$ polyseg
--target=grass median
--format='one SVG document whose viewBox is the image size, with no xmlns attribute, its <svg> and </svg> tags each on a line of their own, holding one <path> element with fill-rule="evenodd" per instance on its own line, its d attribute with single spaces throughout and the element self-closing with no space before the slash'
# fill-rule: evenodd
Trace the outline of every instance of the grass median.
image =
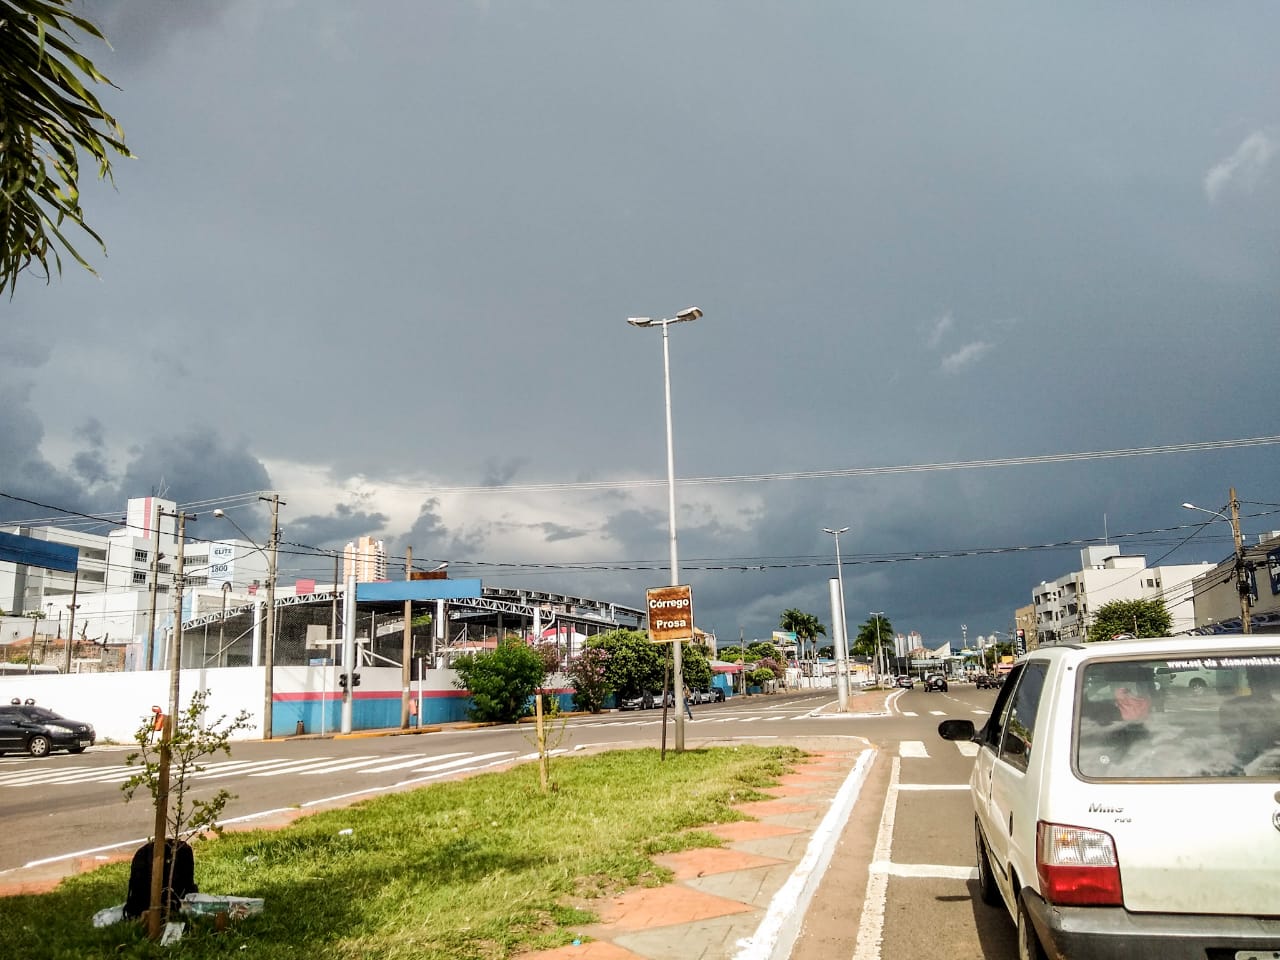
<svg viewBox="0 0 1280 960">
<path fill-rule="evenodd" d="M 743 746 L 688 751 L 660 760 L 657 750 L 627 750 L 552 760 L 552 791 L 540 791 L 536 764 L 380 797 L 347 808 L 310 815 L 281 830 L 230 833 L 195 845 L 197 882 L 203 893 L 265 898 L 264 913 L 217 930 L 212 919 L 189 920 L 183 940 L 165 948 L 146 940 L 142 926 L 132 921 L 95 929 L 89 920 L 96 911 L 124 901 L 129 865 L 118 863 L 66 880 L 52 893 L 0 898 L 0 929 L 15 958 L 141 957 L 366 958 L 499 958 L 571 942 L 577 930 L 592 922 L 591 900 L 632 886 L 664 884 L 670 876 L 650 859 L 660 853 L 721 845 L 720 839 L 700 827 L 744 819 L 731 805 L 756 799 L 804 754 L 795 748 Z"/>
</svg>

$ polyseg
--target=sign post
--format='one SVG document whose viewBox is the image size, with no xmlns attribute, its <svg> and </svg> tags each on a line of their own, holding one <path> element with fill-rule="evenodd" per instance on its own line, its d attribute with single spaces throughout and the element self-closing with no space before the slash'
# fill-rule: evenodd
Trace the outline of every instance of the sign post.
<svg viewBox="0 0 1280 960">
<path fill-rule="evenodd" d="M 681 643 L 695 639 L 691 587 L 687 585 L 673 585 L 665 587 L 653 588 L 646 591 L 646 606 L 650 642 L 671 644 L 672 657 L 677 667 L 675 671 L 675 683 L 680 689 L 673 690 L 673 701 L 675 705 L 675 746 L 677 753 L 684 750 L 684 694 L 679 655 Z M 665 760 L 665 721 L 666 701 L 664 680 L 662 754 Z"/>
</svg>

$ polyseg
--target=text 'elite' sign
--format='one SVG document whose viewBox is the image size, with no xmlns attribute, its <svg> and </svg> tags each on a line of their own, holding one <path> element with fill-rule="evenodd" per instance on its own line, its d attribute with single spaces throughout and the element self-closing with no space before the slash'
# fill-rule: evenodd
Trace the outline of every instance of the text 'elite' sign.
<svg viewBox="0 0 1280 960">
<path fill-rule="evenodd" d="M 661 643 L 688 641 L 694 640 L 694 624 L 691 589 L 688 584 L 648 589 L 646 595 L 650 642 Z"/>
</svg>

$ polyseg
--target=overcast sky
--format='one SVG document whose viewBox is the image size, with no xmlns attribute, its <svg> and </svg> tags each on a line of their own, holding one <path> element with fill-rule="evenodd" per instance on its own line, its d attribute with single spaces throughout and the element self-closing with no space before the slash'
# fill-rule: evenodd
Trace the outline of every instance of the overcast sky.
<svg viewBox="0 0 1280 960">
<path fill-rule="evenodd" d="M 697 623 L 724 638 L 768 636 L 785 607 L 801 607 L 830 626 L 831 527 L 850 527 L 840 540 L 850 632 L 874 610 L 935 642 L 1007 628 L 1038 582 L 1079 568 L 1079 546 L 986 553 L 1104 537 L 1163 563 L 1219 560 L 1232 550 L 1228 525 L 1214 520 L 1198 534 L 1188 500 L 1218 511 L 1236 486 L 1250 538 L 1279 524 L 1280 444 L 1051 462 L 1064 455 L 1277 436 L 1277 348 L 1280 302 L 1280 6 L 1262 3 L 885 3 L 442 0 L 399 2 L 93 0 L 83 5 L 112 43 L 84 47 L 117 86 L 105 96 L 137 158 L 116 162 L 114 187 L 85 183 L 84 209 L 109 250 L 47 284 L 30 274 L 0 306 L 7 336 L 0 382 L 0 492 L 63 508 L 122 516 L 125 498 L 159 492 L 188 505 L 255 491 L 279 491 L 283 540 L 330 549 L 364 533 L 493 586 L 531 587 L 641 606 L 644 588 L 668 582 L 662 335 L 624 322 L 699 305 L 705 317 L 670 329 L 675 462 L 678 490 L 681 580 L 693 585 Z M 57 511 L 0 498 L 0 520 L 48 519 Z M 281 575 L 327 575 L 332 563 L 286 555 Z M 245 507 L 232 516 L 265 540 L 265 510 Z M 205 512 L 199 536 L 235 535 Z M 965 468 L 871 471 L 952 462 Z"/>
</svg>

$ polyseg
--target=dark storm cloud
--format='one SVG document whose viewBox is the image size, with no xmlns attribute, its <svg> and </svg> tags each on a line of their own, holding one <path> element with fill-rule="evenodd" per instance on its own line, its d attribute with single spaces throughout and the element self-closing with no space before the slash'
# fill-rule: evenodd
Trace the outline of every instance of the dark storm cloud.
<svg viewBox="0 0 1280 960">
<path fill-rule="evenodd" d="M 39 449 L 45 433 L 39 419 L 32 408 L 33 401 L 41 392 L 32 385 L 0 382 L 0 436 L 3 440 L 3 451 L 0 455 L 0 491 L 10 496 L 0 497 L 0 522 L 14 522 L 26 519 L 57 517 L 58 513 L 41 504 L 73 511 L 91 512 L 94 507 L 107 505 L 96 502 L 78 482 L 48 462 Z"/>
<path fill-rule="evenodd" d="M 270 489 L 271 479 L 262 463 L 241 444 L 233 445 L 209 427 L 191 426 L 169 434 L 156 434 L 142 444 L 124 470 L 120 483 L 125 498 L 152 495 L 164 496 L 182 503 L 219 498 L 234 494 Z"/>
<path fill-rule="evenodd" d="M 285 517 L 281 522 L 288 525 L 282 535 L 293 542 L 332 549 L 340 548 L 346 543 L 358 537 L 380 529 L 387 523 L 388 517 L 383 513 L 358 509 L 346 504 L 336 504 L 331 513 L 326 515 L 308 515 L 294 519 Z"/>
<path fill-rule="evenodd" d="M 99 27 L 117 57 L 129 61 L 142 61 L 163 50 L 169 41 L 177 35 L 195 32 L 214 25 L 228 15 L 237 4 L 232 0 L 190 3 L 179 0 L 80 0 L 77 4 L 82 14 Z"/>
</svg>

